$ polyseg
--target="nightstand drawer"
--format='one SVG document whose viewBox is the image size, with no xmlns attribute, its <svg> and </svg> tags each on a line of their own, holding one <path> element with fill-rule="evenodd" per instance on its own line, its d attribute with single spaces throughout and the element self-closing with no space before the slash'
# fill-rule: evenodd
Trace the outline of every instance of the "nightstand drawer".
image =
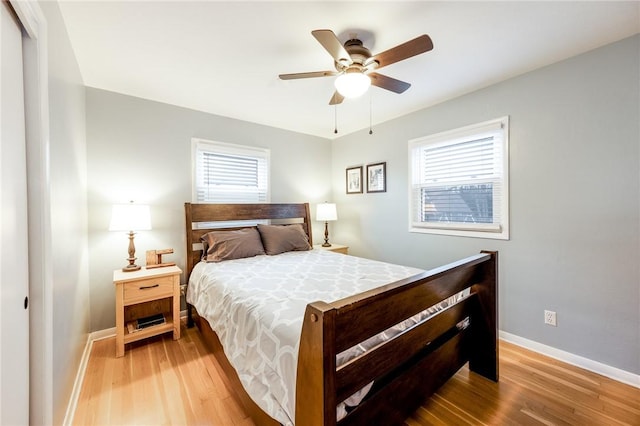
<svg viewBox="0 0 640 426">
<path fill-rule="evenodd" d="M 123 299 L 125 305 L 144 302 L 144 301 L 153 300 L 163 297 L 169 297 L 173 295 L 174 276 L 164 276 L 166 277 L 161 277 L 138 280 L 134 282 L 125 283 L 123 290 L 124 290 Z"/>
</svg>

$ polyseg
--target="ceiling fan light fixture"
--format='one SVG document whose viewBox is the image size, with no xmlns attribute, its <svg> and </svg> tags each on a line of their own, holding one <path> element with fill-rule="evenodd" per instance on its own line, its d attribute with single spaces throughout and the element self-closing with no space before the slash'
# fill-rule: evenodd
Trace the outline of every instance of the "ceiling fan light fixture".
<svg viewBox="0 0 640 426">
<path fill-rule="evenodd" d="M 368 89 L 371 84 L 370 78 L 361 71 L 357 70 L 352 71 L 348 70 L 336 78 L 335 83 L 335 88 L 340 94 L 346 98 L 355 98 L 364 94 Z"/>
</svg>

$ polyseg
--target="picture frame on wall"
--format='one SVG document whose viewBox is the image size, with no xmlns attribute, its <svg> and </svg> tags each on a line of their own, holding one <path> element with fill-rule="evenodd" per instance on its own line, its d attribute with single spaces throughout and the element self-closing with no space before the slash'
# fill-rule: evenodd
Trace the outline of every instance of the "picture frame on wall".
<svg viewBox="0 0 640 426">
<path fill-rule="evenodd" d="M 367 193 L 386 192 L 386 162 L 376 163 L 367 165 L 366 169 Z"/>
<path fill-rule="evenodd" d="M 362 177 L 363 171 L 363 166 L 358 166 L 356 167 L 351 167 L 346 169 L 346 193 L 351 194 L 362 193 L 363 191 Z"/>
</svg>

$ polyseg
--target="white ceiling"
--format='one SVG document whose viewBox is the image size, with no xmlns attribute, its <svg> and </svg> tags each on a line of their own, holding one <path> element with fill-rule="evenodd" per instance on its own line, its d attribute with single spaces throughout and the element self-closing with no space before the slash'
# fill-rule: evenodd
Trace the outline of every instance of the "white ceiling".
<svg viewBox="0 0 640 426">
<path fill-rule="evenodd" d="M 203 1 L 73 1 L 61 0 L 60 6 L 85 84 L 93 87 L 326 138 L 334 138 L 334 107 L 327 105 L 333 93 L 333 77 L 288 81 L 278 80 L 278 74 L 334 69 L 333 60 L 311 34 L 313 29 L 332 29 L 343 42 L 352 33 L 357 33 L 374 55 L 425 33 L 432 38 L 435 47 L 432 51 L 383 68 L 380 73 L 412 83 L 411 89 L 400 95 L 375 87 L 364 97 L 345 101 L 337 110 L 339 136 L 369 127 L 370 113 L 374 125 L 624 38 L 640 32 L 640 2 L 563 2 L 559 1 L 525 2 L 433 2 L 291 1 L 287 2 Z"/>
</svg>

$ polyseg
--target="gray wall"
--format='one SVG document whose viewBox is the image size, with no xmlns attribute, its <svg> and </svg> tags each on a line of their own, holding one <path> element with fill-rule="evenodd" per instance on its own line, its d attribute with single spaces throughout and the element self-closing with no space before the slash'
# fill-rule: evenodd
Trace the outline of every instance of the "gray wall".
<svg viewBox="0 0 640 426">
<path fill-rule="evenodd" d="M 124 233 L 108 232 L 111 204 L 132 200 L 150 205 L 153 231 L 139 232 L 135 239 L 138 264 L 144 264 L 145 250 L 173 248 L 174 254 L 164 258 L 184 267 L 186 246 L 183 203 L 191 201 L 191 138 L 195 137 L 223 142 L 271 148 L 271 202 L 310 202 L 312 206 L 329 198 L 331 190 L 331 143 L 324 139 L 209 114 L 87 87 L 88 195 L 89 227 L 89 256 L 91 291 L 91 330 L 100 330 L 115 326 L 115 302 L 112 272 L 126 264 L 128 240 Z M 314 222 L 314 240 L 320 241 L 322 231 L 321 224 Z"/>
<path fill-rule="evenodd" d="M 88 242 L 87 233 L 85 91 L 81 75 L 57 3 L 41 1 L 40 5 L 47 20 L 49 89 L 50 160 L 50 198 L 52 238 L 53 300 L 45 302 L 50 303 L 53 323 L 52 352 L 52 418 L 55 424 L 60 424 L 63 420 L 89 330 Z M 37 424 L 39 419 L 30 419 Z"/>
<path fill-rule="evenodd" d="M 183 203 L 191 197 L 191 137 L 272 148 L 272 202 L 331 201 L 338 203 L 339 220 L 331 225 L 331 241 L 350 245 L 353 254 L 426 268 L 433 267 L 485 249 L 500 250 L 500 327 L 504 331 L 637 374 L 640 373 L 639 346 L 640 300 L 639 296 L 640 214 L 639 41 L 637 36 L 374 127 L 372 137 L 365 130 L 333 141 L 326 140 L 95 89 L 87 89 L 87 141 L 91 331 L 114 326 L 114 296 L 111 273 L 126 263 L 126 236 L 107 231 L 111 204 L 131 199 L 151 205 L 153 230 L 136 235 L 137 256 L 143 261 L 145 250 L 172 247 L 176 252 L 171 259 L 184 266 L 184 232 Z M 498 117 L 510 115 L 511 241 L 415 234 L 408 232 L 407 140 Z M 345 195 L 345 167 L 387 161 L 388 191 L 381 194 Z M 543 309 L 558 311 L 558 328 L 543 325 Z M 322 224 L 315 224 L 314 237 L 317 243 L 322 239 Z"/>
<path fill-rule="evenodd" d="M 332 143 L 333 197 L 338 206 L 340 219 L 333 227 L 333 241 L 350 245 L 353 254 L 426 268 L 433 267 L 487 249 L 500 251 L 500 328 L 507 332 L 634 373 L 640 373 L 640 300 L 639 296 L 640 222 L 640 110 L 640 35 L 616 43 L 389 122 L 375 126 L 372 137 L 364 131 L 337 139 Z M 408 233 L 408 203 L 407 140 L 499 117 L 510 115 L 510 203 L 511 241 Z M 387 161 L 388 187 L 386 194 L 345 195 L 345 167 Z M 543 325 L 544 309 L 557 310 L 558 328 Z"/>
</svg>

